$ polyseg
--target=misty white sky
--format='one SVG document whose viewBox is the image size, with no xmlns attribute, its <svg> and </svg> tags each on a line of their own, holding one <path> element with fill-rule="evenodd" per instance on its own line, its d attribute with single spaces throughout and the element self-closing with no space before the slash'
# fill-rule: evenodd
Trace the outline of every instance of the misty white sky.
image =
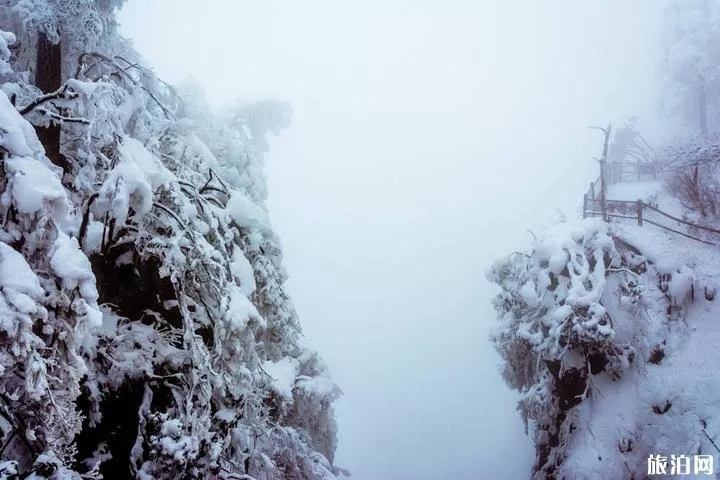
<svg viewBox="0 0 720 480">
<path fill-rule="evenodd" d="M 587 183 L 597 175 L 592 155 L 598 155 L 602 139 L 584 127 L 648 112 L 652 98 L 655 36 L 662 8 L 652 0 L 469 0 L 317 1 L 130 0 L 121 16 L 124 31 L 162 78 L 176 83 L 191 75 L 205 87 L 212 105 L 219 107 L 233 99 L 281 98 L 293 102 L 294 125 L 274 142 L 268 161 L 271 218 L 284 243 L 290 286 L 309 345 L 320 350 L 345 395 L 338 403 L 340 442 L 336 463 L 350 469 L 355 480 L 527 478 L 534 454 L 515 410 L 516 397 L 506 389 L 497 371 L 499 359 L 486 338 L 495 318 L 489 302 L 494 290 L 483 277 L 491 261 L 531 242 L 527 229 L 552 222 L 560 209 L 573 218 Z"/>
</svg>

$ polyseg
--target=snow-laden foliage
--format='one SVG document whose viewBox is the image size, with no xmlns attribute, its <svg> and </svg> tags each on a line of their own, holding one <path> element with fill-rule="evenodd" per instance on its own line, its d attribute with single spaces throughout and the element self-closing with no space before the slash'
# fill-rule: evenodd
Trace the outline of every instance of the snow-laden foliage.
<svg viewBox="0 0 720 480">
<path fill-rule="evenodd" d="M 0 334 L 0 412 L 3 444 L 0 475 L 35 473 L 33 478 L 174 478 L 335 479 L 336 427 L 332 404 L 340 393 L 318 356 L 300 345 L 298 319 L 284 286 L 281 247 L 268 218 L 263 163 L 267 132 L 277 133 L 289 123 L 290 107 L 273 101 L 234 107 L 225 115 L 213 116 L 199 97 L 192 104 L 182 101 L 175 90 L 156 79 L 112 29 L 117 1 L 18 0 L 5 20 L 25 27 L 21 38 L 0 30 Z M 13 51 L 32 52 L 25 44 L 41 31 L 56 42 L 72 35 L 71 48 L 63 47 L 76 65 L 58 90 L 45 95 L 18 68 L 25 66 Z M 33 127 L 61 125 L 61 153 L 68 167 L 61 169 L 49 161 Z"/>
<path fill-rule="evenodd" d="M 649 258 L 636 246 L 601 221 L 593 219 L 576 224 L 561 224 L 538 242 L 530 253 L 515 253 L 497 262 L 488 273 L 488 278 L 500 286 L 501 292 L 493 301 L 501 322 L 491 338 L 504 361 L 503 375 L 508 385 L 522 393 L 519 408 L 526 422 L 531 424 L 537 448 L 537 455 L 533 479 L 625 478 L 629 471 L 642 479 L 646 457 L 618 458 L 617 452 L 605 452 L 605 462 L 589 469 L 584 463 L 567 463 L 568 458 L 574 454 L 577 442 L 589 442 L 600 452 L 602 448 L 591 441 L 592 428 L 588 421 L 594 403 L 613 387 L 606 387 L 645 370 L 645 363 L 652 360 L 652 348 L 662 344 L 665 335 L 685 318 L 688 306 L 695 297 L 696 274 L 687 265 L 658 258 Z M 613 449 L 628 439 L 611 431 L 607 440 Z M 653 448 L 652 439 L 645 439 L 641 452 L 646 454 Z"/>
<path fill-rule="evenodd" d="M 637 128 L 637 118 L 633 117 L 623 125 L 614 131 L 612 137 L 608 150 L 608 162 L 630 162 L 651 163 L 656 161 L 655 155 L 653 150 L 640 133 Z"/>
<path fill-rule="evenodd" d="M 706 133 L 715 132 L 720 124 L 720 111 L 714 101 L 720 91 L 720 3 L 716 0 L 672 0 L 666 11 L 666 25 L 663 102 L 667 113 L 680 118 L 696 132 Z"/>
<path fill-rule="evenodd" d="M 72 36 L 68 35 L 74 49 L 93 50 L 98 46 L 103 35 L 115 27 L 114 14 L 115 10 L 121 7 L 126 0 L 16 0 L 12 2 L 12 9 L 22 20 L 22 25 L 26 30 L 44 33 L 52 43 L 59 43 L 63 33 L 72 33 Z"/>
<path fill-rule="evenodd" d="M 666 188 L 683 209 L 682 214 L 684 218 L 695 224 L 707 226 L 714 228 L 718 226 L 717 222 L 720 217 L 720 163 L 720 137 L 711 134 L 708 138 L 701 138 L 693 137 L 676 143 L 666 148 L 661 157 L 666 179 Z M 704 232 L 695 230 L 694 235 L 704 237 Z M 712 238 L 707 239 L 712 242 Z"/>
</svg>

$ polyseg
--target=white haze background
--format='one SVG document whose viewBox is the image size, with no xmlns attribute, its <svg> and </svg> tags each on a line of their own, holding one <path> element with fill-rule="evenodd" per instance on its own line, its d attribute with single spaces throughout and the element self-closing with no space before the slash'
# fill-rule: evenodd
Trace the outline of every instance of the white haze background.
<svg viewBox="0 0 720 480">
<path fill-rule="evenodd" d="M 585 128 L 650 112 L 655 76 L 657 34 L 661 25 L 661 4 L 652 0 L 620 0 L 344 1 L 129 0 L 121 16 L 124 31 L 159 74 L 174 83 L 191 76 L 204 87 L 213 106 L 219 107 L 235 99 L 281 98 L 293 102 L 293 126 L 272 144 L 268 166 L 271 218 L 284 243 L 290 286 L 309 345 L 320 350 L 345 395 L 337 404 L 341 440 L 336 463 L 350 469 L 355 480 L 527 478 L 534 454 L 515 409 L 516 397 L 507 390 L 497 371 L 499 359 L 486 338 L 495 318 L 489 301 L 495 290 L 485 281 L 484 272 L 494 258 L 529 244 L 528 229 L 558 220 L 557 208 L 574 217 L 585 187 L 597 174 L 592 156 L 599 153 L 601 138 Z"/>
</svg>

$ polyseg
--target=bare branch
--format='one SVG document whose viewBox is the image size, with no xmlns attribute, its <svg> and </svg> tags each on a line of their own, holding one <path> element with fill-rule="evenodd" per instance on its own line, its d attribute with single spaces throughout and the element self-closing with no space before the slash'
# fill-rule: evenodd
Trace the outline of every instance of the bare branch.
<svg viewBox="0 0 720 480">
<path fill-rule="evenodd" d="M 720 449 L 713 439 L 710 436 L 705 429 L 706 428 L 702 428 L 703 432 L 708 439 L 711 443 L 714 448 L 720 453 Z"/>
<path fill-rule="evenodd" d="M 22 116 L 30 112 L 38 106 L 47 101 L 57 99 L 71 99 L 77 97 L 77 93 L 73 92 L 67 92 L 67 85 L 63 85 L 61 88 L 55 91 L 41 96 L 37 98 L 31 102 L 26 106 L 17 110 Z"/>
<path fill-rule="evenodd" d="M 153 202 L 153 206 L 162 210 L 169 214 L 181 227 L 191 240 L 195 240 L 195 232 L 189 228 L 181 218 L 173 211 L 164 205 L 158 202 Z"/>
<path fill-rule="evenodd" d="M 593 126 L 589 126 L 586 128 L 593 130 L 598 130 L 602 131 L 605 135 L 609 135 L 610 131 L 610 126 L 606 127 Z"/>
<path fill-rule="evenodd" d="M 140 71 L 144 70 L 143 69 L 138 63 L 134 63 L 127 60 L 123 57 L 119 55 L 115 55 L 114 59 L 115 58 L 121 60 L 124 62 L 128 64 L 129 65 L 122 70 L 126 71 L 130 69 L 134 68 Z"/>
<path fill-rule="evenodd" d="M 78 117 L 68 117 L 55 113 L 43 108 L 37 110 L 37 112 L 43 115 L 46 115 L 59 122 L 76 123 L 90 124 L 90 121 L 84 118 Z"/>
<path fill-rule="evenodd" d="M 130 81 L 134 85 L 144 90 L 153 101 L 160 107 L 167 119 L 176 119 L 176 116 L 171 112 L 157 99 L 153 93 L 149 91 L 146 87 L 130 76 L 125 69 L 120 66 L 112 59 L 100 53 L 94 52 L 85 52 L 78 57 L 78 67 L 76 75 L 77 78 L 82 70 L 82 64 L 85 57 L 94 57 L 108 64 L 116 69 L 119 73 Z"/>
</svg>

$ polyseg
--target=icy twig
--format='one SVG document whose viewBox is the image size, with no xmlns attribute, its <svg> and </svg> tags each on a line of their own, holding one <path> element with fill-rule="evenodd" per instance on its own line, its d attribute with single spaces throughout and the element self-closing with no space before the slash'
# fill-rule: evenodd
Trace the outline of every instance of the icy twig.
<svg viewBox="0 0 720 480">
<path fill-rule="evenodd" d="M 195 240 L 194 231 L 188 228 L 188 227 L 177 214 L 167 207 L 157 202 L 153 202 L 153 206 L 159 208 L 167 213 L 180 225 L 191 240 Z"/>
<path fill-rule="evenodd" d="M 90 124 L 91 122 L 85 118 L 79 117 L 69 117 L 58 114 L 50 111 L 44 108 L 42 108 L 37 110 L 40 114 L 48 116 L 55 120 L 60 122 L 75 123 Z"/>
<path fill-rule="evenodd" d="M 61 411 L 57 405 L 54 399 L 52 392 L 49 388 L 45 388 L 49 396 L 50 400 L 58 415 L 64 425 L 67 429 L 70 429 L 70 426 L 64 417 Z"/>
<path fill-rule="evenodd" d="M 85 57 L 94 57 L 109 64 L 128 79 L 132 84 L 140 88 L 147 93 L 150 98 L 160 107 L 167 119 L 176 119 L 176 116 L 165 107 L 157 98 L 154 94 L 136 80 L 129 75 L 126 70 L 121 67 L 112 59 L 102 54 L 95 52 L 85 52 L 78 57 L 78 66 L 75 77 L 78 78 L 81 71 L 82 71 L 82 67 Z"/>
<path fill-rule="evenodd" d="M 41 96 L 37 98 L 31 102 L 26 106 L 22 108 L 18 109 L 18 111 L 21 115 L 25 115 L 30 112 L 43 103 L 48 101 L 56 99 L 71 99 L 77 97 L 77 93 L 73 92 L 67 92 L 67 85 L 63 85 L 62 87 L 55 91 Z"/>
<path fill-rule="evenodd" d="M 706 428 L 702 428 L 702 430 L 705 435 L 710 442 L 716 450 L 720 453 L 720 449 L 713 439 L 710 436 L 705 429 Z"/>
<path fill-rule="evenodd" d="M 636 273 L 626 268 L 607 268 L 606 271 L 609 272 L 623 272 L 628 273 L 634 276 L 634 277 L 638 277 L 640 276 Z"/>
</svg>

